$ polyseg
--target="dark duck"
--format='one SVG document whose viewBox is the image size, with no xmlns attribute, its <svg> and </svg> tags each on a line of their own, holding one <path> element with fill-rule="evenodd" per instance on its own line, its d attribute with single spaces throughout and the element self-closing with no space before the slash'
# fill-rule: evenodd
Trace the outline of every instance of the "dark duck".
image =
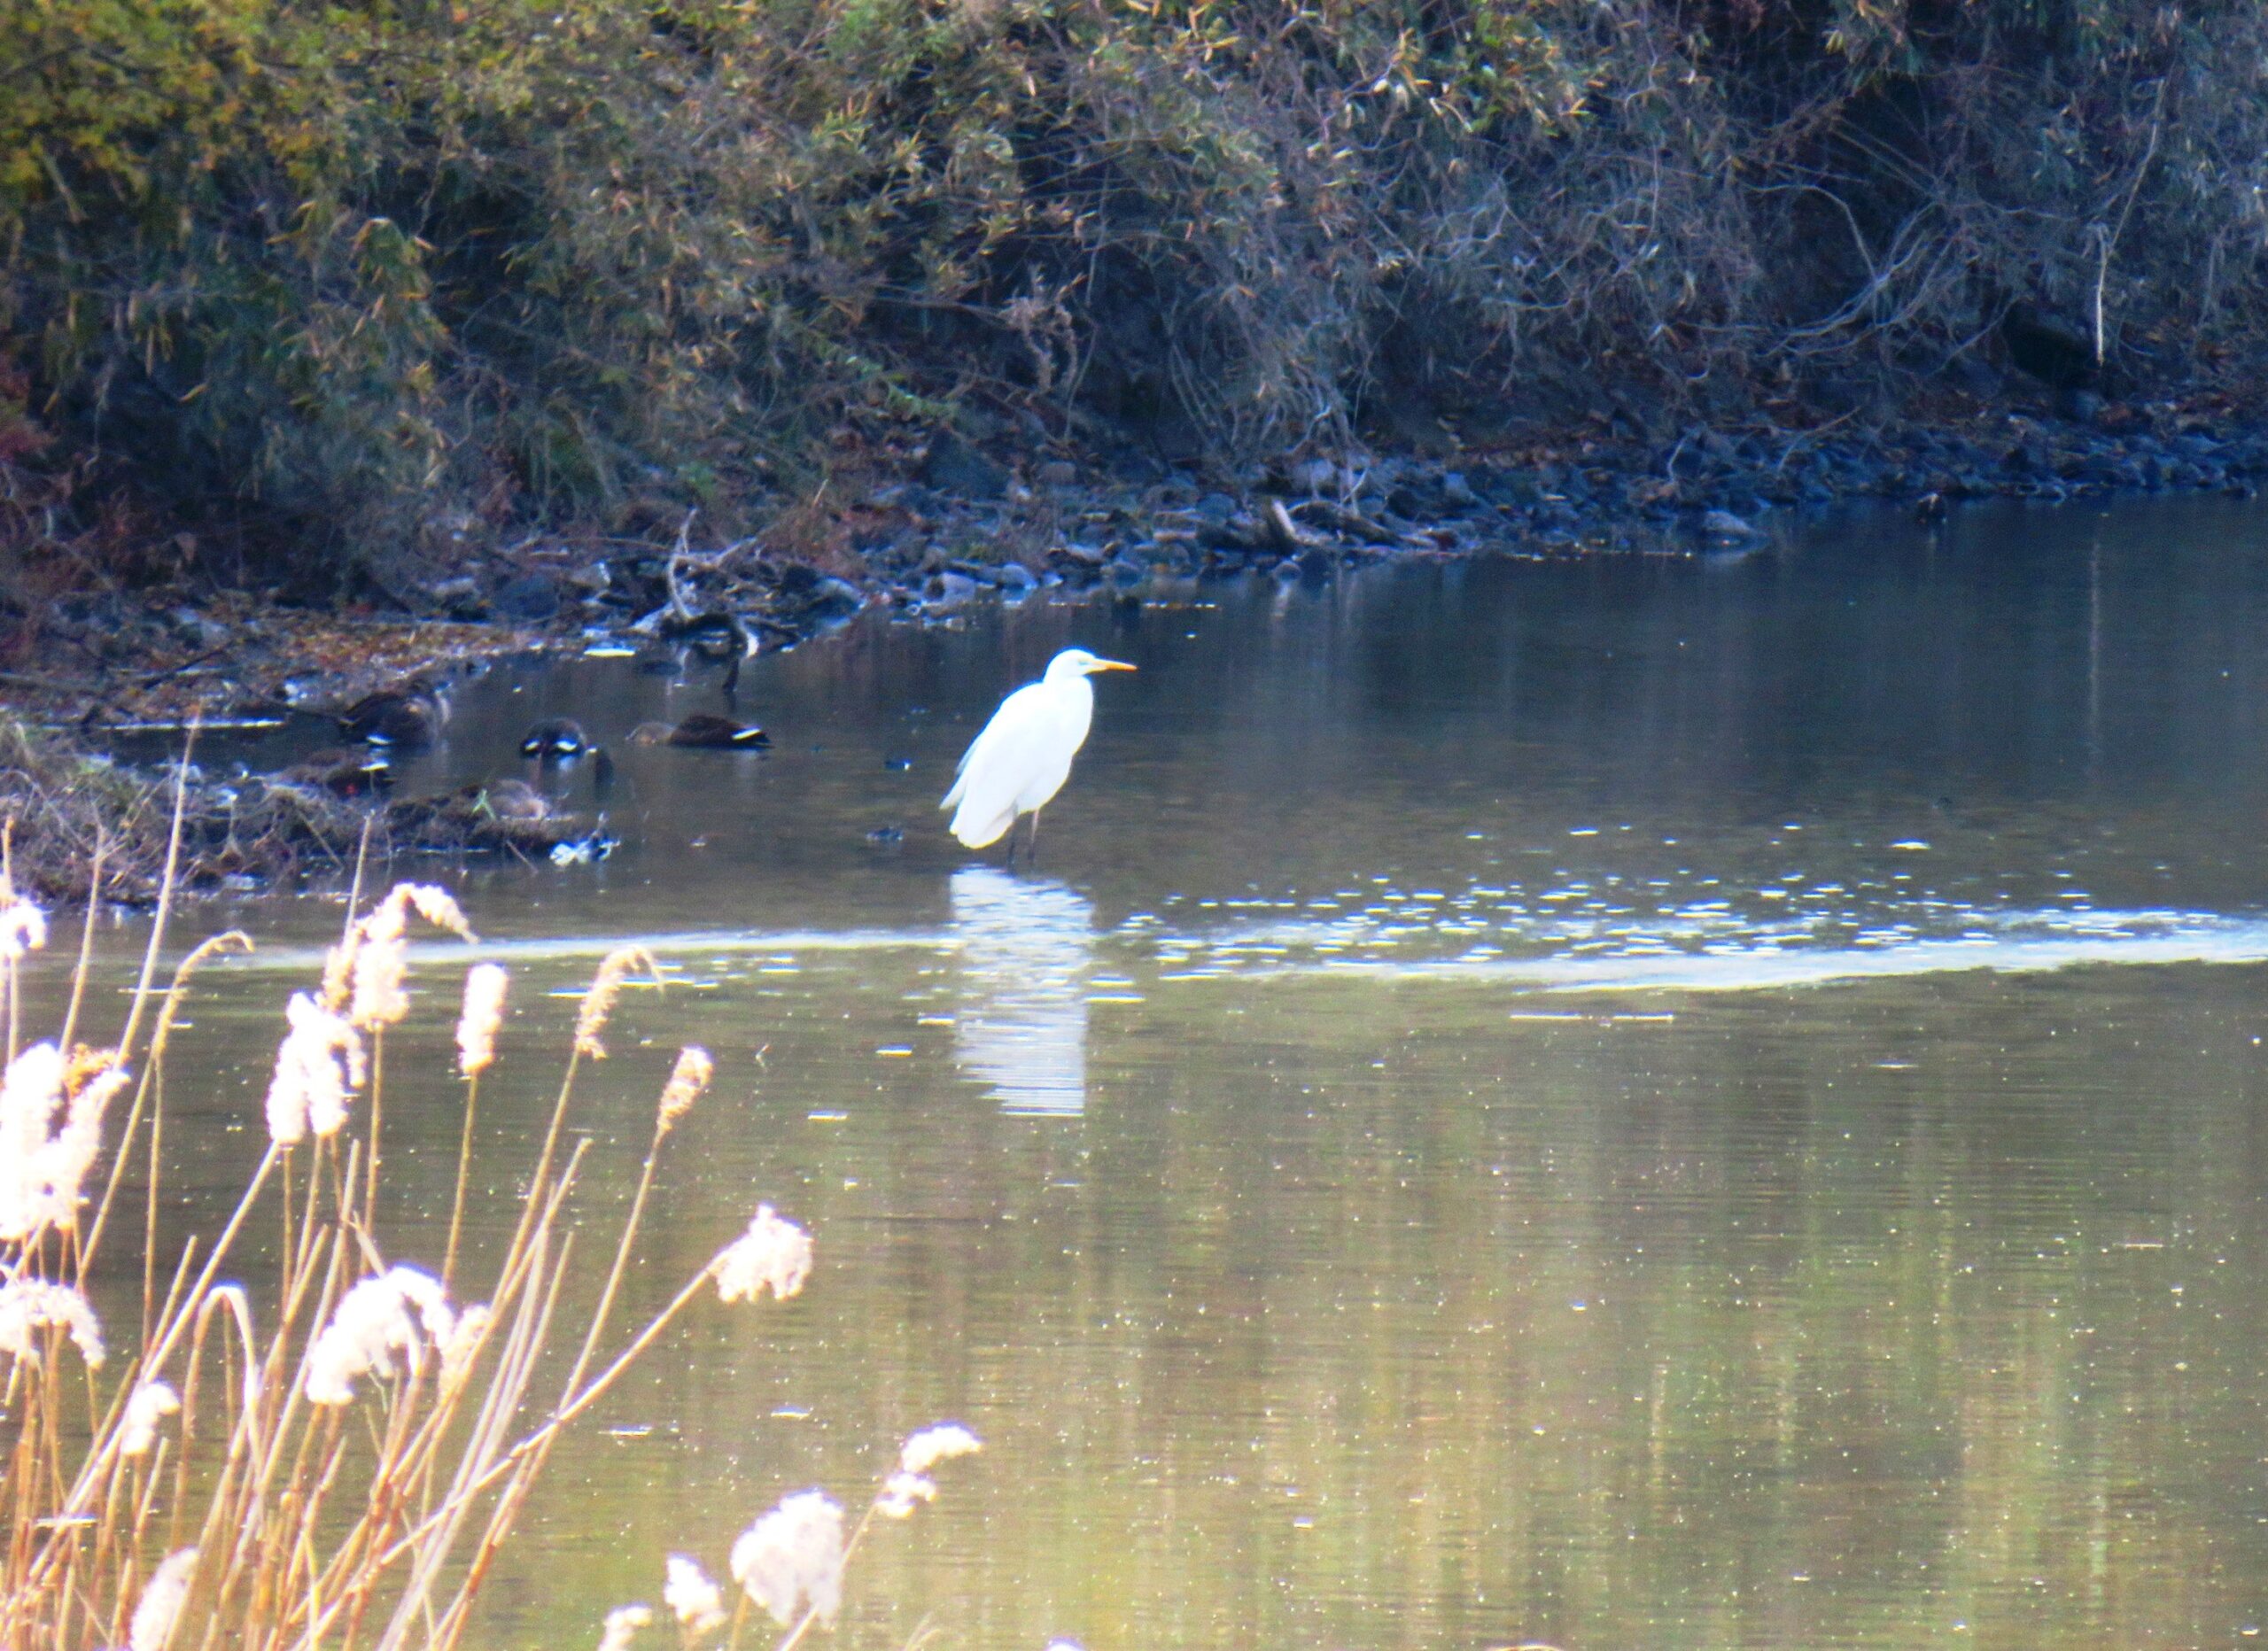
<svg viewBox="0 0 2268 1651">
<path fill-rule="evenodd" d="M 711 713 L 693 713 L 674 725 L 663 722 L 645 722 L 632 731 L 629 740 L 641 745 L 661 744 L 684 748 L 744 750 L 766 748 L 771 741 L 762 728 L 726 716 Z"/>
<path fill-rule="evenodd" d="M 409 748 L 429 743 L 446 725 L 450 716 L 447 698 L 439 688 L 423 681 L 412 680 L 369 694 L 352 704 L 336 718 L 347 738 L 375 744 Z"/>
<path fill-rule="evenodd" d="M 521 754 L 542 762 L 564 762 L 594 752 L 597 748 L 579 723 L 567 717 L 542 720 L 531 726 L 520 744 Z"/>
<path fill-rule="evenodd" d="M 366 749 L 324 747 L 311 752 L 292 765 L 281 771 L 276 779 L 290 784 L 318 787 L 343 797 L 357 797 L 369 794 L 390 786 L 392 777 L 384 754 Z"/>
</svg>

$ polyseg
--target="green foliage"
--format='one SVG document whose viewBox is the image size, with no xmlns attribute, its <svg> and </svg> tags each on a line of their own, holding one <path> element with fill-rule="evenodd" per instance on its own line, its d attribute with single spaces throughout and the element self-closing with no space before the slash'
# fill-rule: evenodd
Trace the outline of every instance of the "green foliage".
<svg viewBox="0 0 2268 1651">
<path fill-rule="evenodd" d="M 1676 397 L 1778 360 L 1852 361 L 1975 335 L 1981 291 L 2031 286 L 2069 305 L 2094 294 L 2138 328 L 2180 318 L 2232 337 L 2251 324 L 2261 233 L 2262 24 L 2233 3 L 2181 11 L 2129 0 L 691 0 L 643 8 L 596 0 L 0 0 L 0 365 L 29 375 L 31 417 L 160 500 L 357 554 L 514 523 L 660 520 L 696 501 L 721 523 L 759 519 L 779 492 L 806 490 L 846 438 L 969 395 L 1070 403 L 1212 452 L 1343 438 L 1363 407 L 1406 396 L 1485 400 L 1536 376 L 1651 377 Z"/>
</svg>

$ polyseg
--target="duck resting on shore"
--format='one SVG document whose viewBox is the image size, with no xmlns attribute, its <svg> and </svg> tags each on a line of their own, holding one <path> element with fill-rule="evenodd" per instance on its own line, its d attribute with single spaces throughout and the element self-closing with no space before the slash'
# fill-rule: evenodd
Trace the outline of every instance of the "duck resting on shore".
<svg viewBox="0 0 2268 1651">
<path fill-rule="evenodd" d="M 416 678 L 368 694 L 338 715 L 336 718 L 346 737 L 374 744 L 412 747 L 430 742 L 449 721 L 450 707 L 446 694 L 431 683 Z"/>
<path fill-rule="evenodd" d="M 343 798 L 368 795 L 391 785 L 392 777 L 384 752 L 325 746 L 311 752 L 275 776 L 277 780 L 294 785 L 315 787 Z"/>
</svg>

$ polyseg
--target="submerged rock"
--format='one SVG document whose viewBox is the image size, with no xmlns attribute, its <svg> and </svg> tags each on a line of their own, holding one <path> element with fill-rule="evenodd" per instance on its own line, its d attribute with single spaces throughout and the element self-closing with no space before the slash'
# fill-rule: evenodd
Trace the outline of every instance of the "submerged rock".
<svg viewBox="0 0 2268 1651">
<path fill-rule="evenodd" d="M 1760 531 L 1743 517 L 1722 508 L 1713 508 L 1705 511 L 1701 520 L 1704 530 L 1713 536 L 1738 539 L 1760 537 Z"/>
</svg>

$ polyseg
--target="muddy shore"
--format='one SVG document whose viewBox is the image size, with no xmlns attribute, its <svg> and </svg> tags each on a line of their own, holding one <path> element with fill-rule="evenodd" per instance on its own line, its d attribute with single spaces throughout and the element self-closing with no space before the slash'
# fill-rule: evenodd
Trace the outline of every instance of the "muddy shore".
<svg viewBox="0 0 2268 1651">
<path fill-rule="evenodd" d="M 1874 502 L 1934 522 L 1963 500 L 2011 497 L 2055 502 L 2174 492 L 2251 493 L 2268 476 L 2268 431 L 2219 404 L 2175 403 L 2081 410 L 1976 402 L 1907 418 L 1792 430 L 1684 430 L 1669 441 L 1640 439 L 1608 418 L 1573 430 L 1483 438 L 1446 430 L 1419 451 L 1219 474 L 1131 453 L 1085 461 L 985 450 L 941 436 L 904 478 L 878 486 L 839 515 L 843 550 L 816 564 L 773 554 L 761 540 L 705 544 L 694 520 L 672 542 L 529 543 L 474 557 L 444 578 L 347 611 L 315 614 L 252 594 L 169 588 L 67 594 L 28 623 L 36 669 L 0 673 L 10 716 L 0 739 L 0 817 L 12 820 L 14 877 L 53 902 L 85 898 L 99 848 L 103 898 L 146 901 L 161 874 L 175 789 L 167 772 L 120 753 L 170 742 L 193 721 L 212 727 L 305 720 L 331 741 L 313 759 L 275 775 L 192 765 L 183 812 L 186 887 L 241 889 L 338 874 L 368 836 L 373 853 L 505 853 L 532 859 L 604 851 L 603 822 L 549 813 L 516 794 L 403 797 L 386 785 L 385 748 L 346 714 L 361 701 L 447 689 L 453 677 L 506 655 L 610 644 L 659 658 L 695 654 L 722 665 L 810 641 L 876 608 L 951 624 L 972 605 L 1051 591 L 1106 598 L 1208 577 L 1318 578 L 1379 559 L 1466 556 L 1717 555 L 1768 551 L 1777 524 L 1815 510 Z"/>
</svg>

